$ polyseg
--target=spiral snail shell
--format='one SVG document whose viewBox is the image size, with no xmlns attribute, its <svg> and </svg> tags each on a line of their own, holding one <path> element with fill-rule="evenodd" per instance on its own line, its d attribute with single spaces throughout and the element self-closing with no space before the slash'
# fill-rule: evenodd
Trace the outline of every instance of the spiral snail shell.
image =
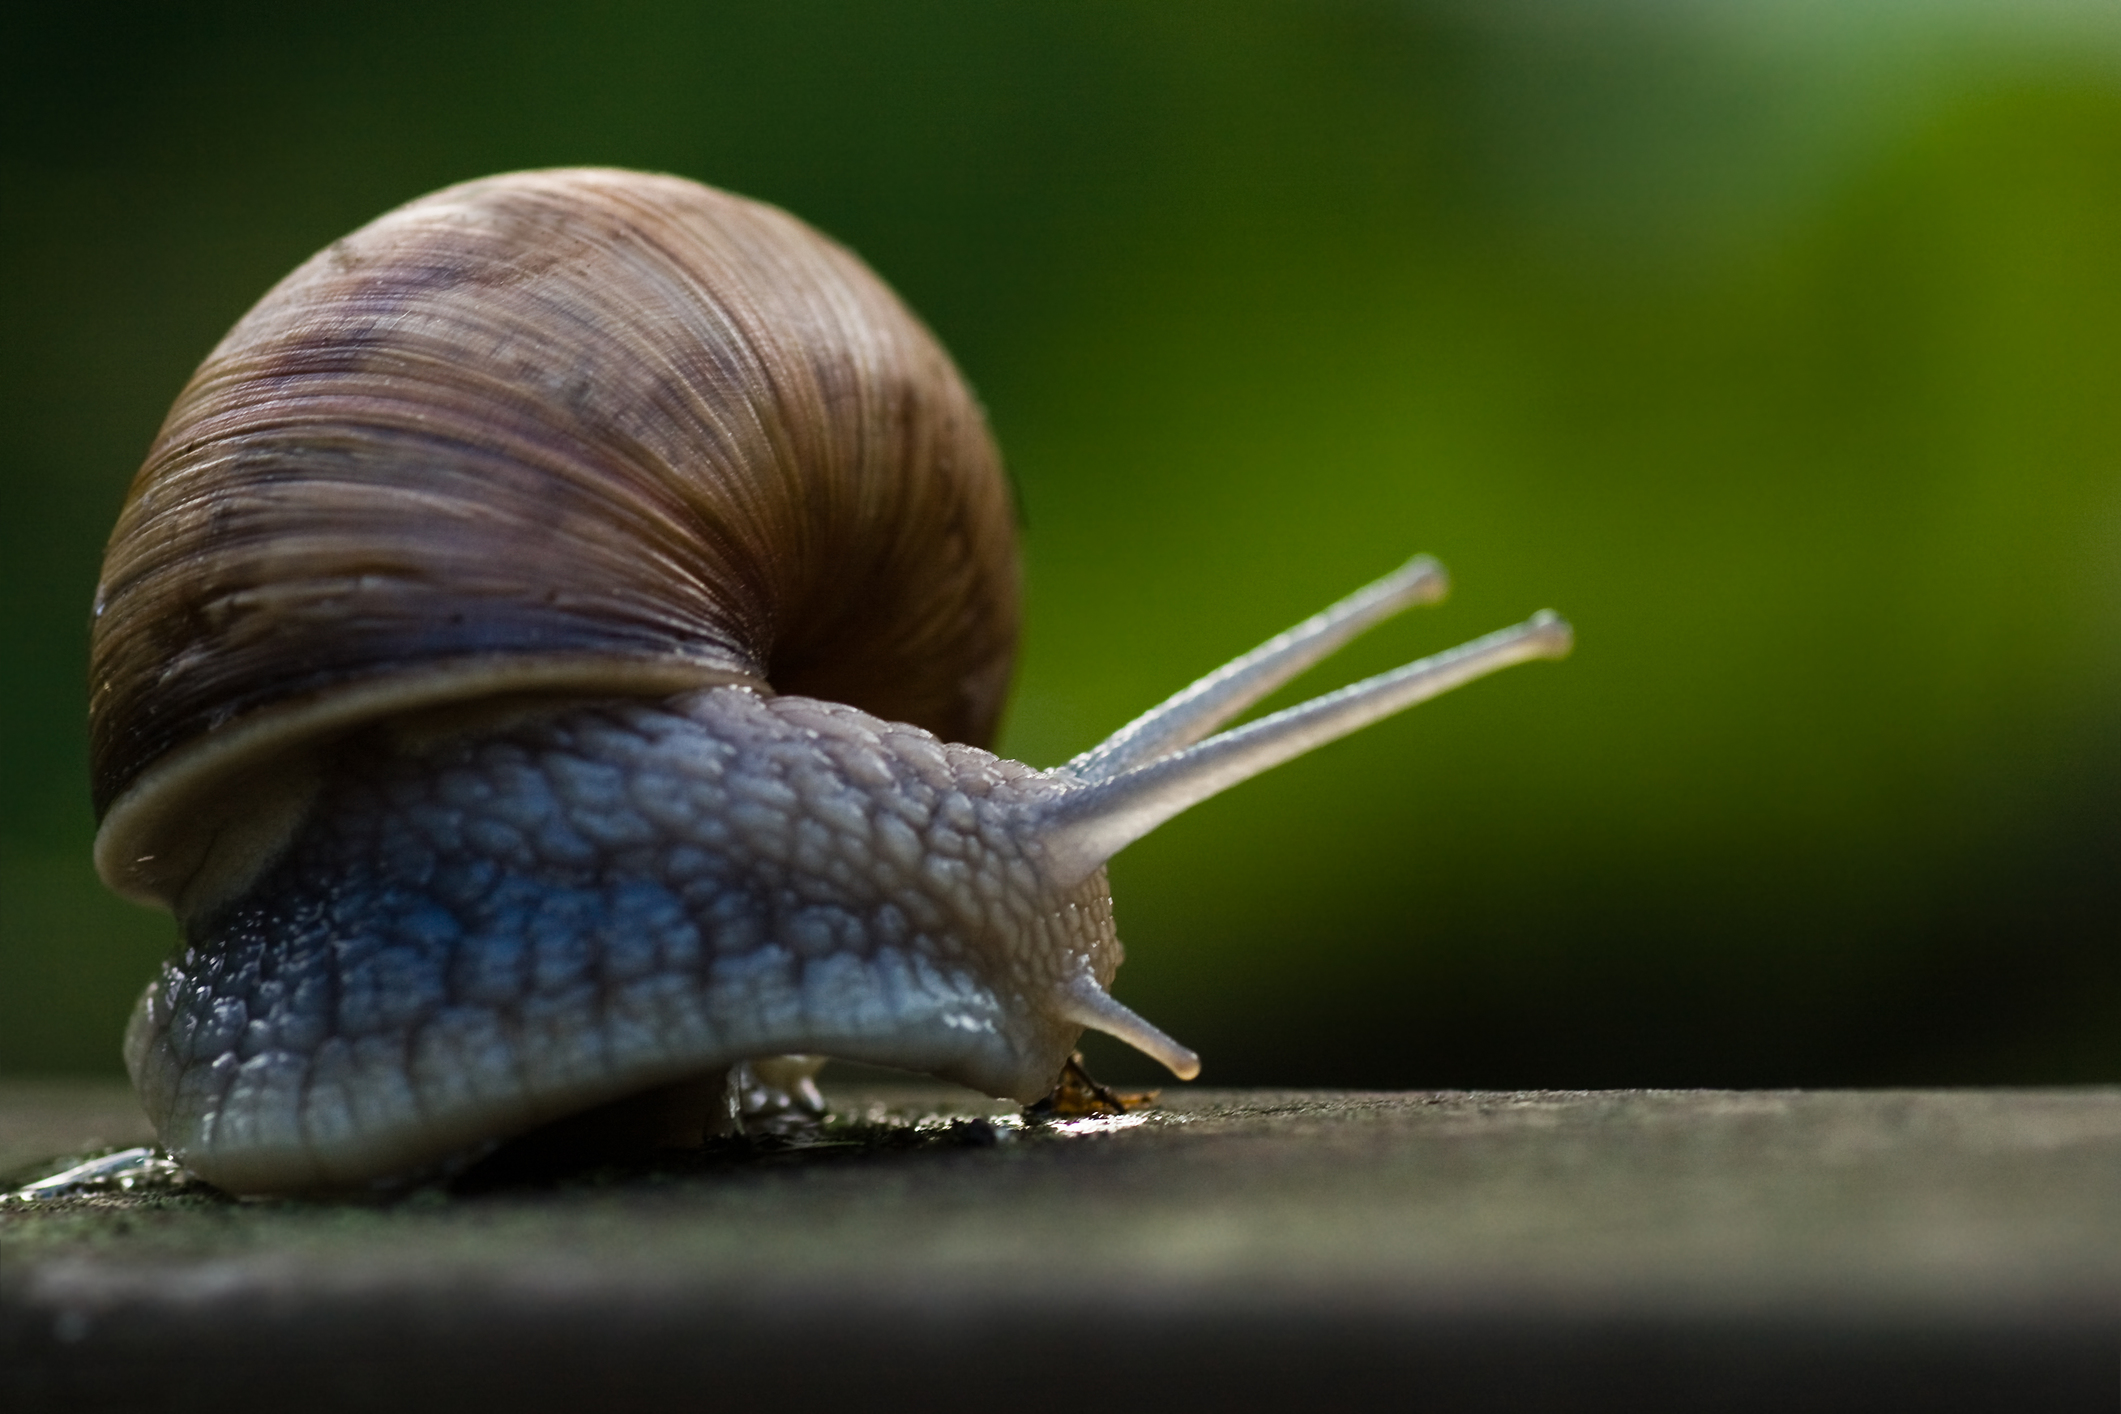
<svg viewBox="0 0 2121 1414">
<path fill-rule="evenodd" d="M 1216 727 L 1374 621 L 1442 593 L 1442 571 L 1422 558 L 1182 692 L 1066 767 L 1041 772 L 988 754 L 1015 650 L 1018 572 L 1012 499 L 978 405 L 935 339 L 860 260 L 782 211 L 672 177 L 587 168 L 514 174 L 458 185 L 386 214 L 298 267 L 236 325 L 180 394 L 120 512 L 95 604 L 90 728 L 99 873 L 120 894 L 173 909 L 184 940 L 135 1010 L 126 1060 L 164 1144 L 207 1179 L 241 1192 L 349 1189 L 449 1168 L 541 1125 L 655 1096 L 657 1124 L 697 1139 L 728 1068 L 747 1062 L 799 1093 L 807 1070 L 769 1058 L 824 1054 L 918 1070 L 1028 1102 L 1050 1090 L 1085 1026 L 1119 1035 L 1190 1078 L 1197 1059 L 1109 996 L 1120 957 L 1103 862 L 1190 803 L 1326 740 L 1496 667 L 1568 650 L 1568 628 L 1552 614 L 1217 736 Z"/>
</svg>

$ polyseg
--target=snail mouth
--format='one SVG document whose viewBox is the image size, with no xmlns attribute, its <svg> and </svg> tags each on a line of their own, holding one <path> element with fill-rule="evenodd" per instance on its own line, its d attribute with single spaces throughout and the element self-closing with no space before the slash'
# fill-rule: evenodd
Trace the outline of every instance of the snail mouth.
<svg viewBox="0 0 2121 1414">
<path fill-rule="evenodd" d="M 1510 627 L 1214 736 L 1210 733 L 1368 628 L 1411 606 L 1441 599 L 1447 584 L 1441 565 L 1423 556 L 1183 689 L 1056 773 L 1069 787 L 1050 800 L 1039 832 L 1049 877 L 1062 888 L 1080 882 L 1122 849 L 1185 809 L 1288 760 L 1465 683 L 1519 663 L 1568 656 L 1574 630 L 1548 610 Z"/>
</svg>

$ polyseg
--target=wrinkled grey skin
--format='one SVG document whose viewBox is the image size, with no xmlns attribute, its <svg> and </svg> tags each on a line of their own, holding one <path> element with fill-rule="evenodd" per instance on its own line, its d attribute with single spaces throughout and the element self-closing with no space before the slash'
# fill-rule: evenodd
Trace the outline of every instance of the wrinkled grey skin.
<svg viewBox="0 0 2121 1414">
<path fill-rule="evenodd" d="M 1049 1091 L 1082 1027 L 1056 1014 L 1057 998 L 1084 974 L 1107 986 L 1121 958 L 1103 869 L 1062 888 L 1043 872 L 1037 821 L 1068 780 L 835 704 L 720 687 L 661 703 L 582 704 L 412 747 L 381 733 L 340 749 L 291 844 L 242 897 L 186 924 L 186 945 L 142 999 L 127 1038 L 128 1065 L 166 1146 L 207 1179 L 242 1192 L 348 1188 L 453 1163 L 551 1119 L 755 1057 L 805 1051 L 897 1066 L 1029 1101 Z"/>
</svg>

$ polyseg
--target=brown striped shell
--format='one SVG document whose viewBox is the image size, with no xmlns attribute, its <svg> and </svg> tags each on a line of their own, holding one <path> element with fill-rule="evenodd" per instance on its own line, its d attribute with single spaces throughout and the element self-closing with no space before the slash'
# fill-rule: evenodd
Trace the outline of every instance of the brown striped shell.
<svg viewBox="0 0 2121 1414">
<path fill-rule="evenodd" d="M 122 894 L 168 904 L 181 895 L 216 834 L 246 809 L 255 783 L 338 736 L 396 713 L 524 693 L 657 694 L 733 680 L 835 701 L 980 745 L 1000 712 L 1016 638 L 1018 572 L 1011 498 L 978 405 L 939 344 L 873 272 L 847 251 L 781 210 L 669 176 L 585 168 L 511 174 L 458 185 L 403 206 L 322 251 L 281 282 L 221 341 L 180 396 L 134 482 L 106 552 L 91 649 L 92 765 L 100 872 Z"/>
</svg>

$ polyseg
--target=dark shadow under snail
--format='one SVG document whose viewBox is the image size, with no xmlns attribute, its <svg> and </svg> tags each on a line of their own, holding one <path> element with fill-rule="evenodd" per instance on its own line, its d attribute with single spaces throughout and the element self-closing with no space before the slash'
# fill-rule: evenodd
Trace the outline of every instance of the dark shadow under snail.
<svg viewBox="0 0 2121 1414">
<path fill-rule="evenodd" d="M 1118 1036 L 1190 1079 L 1197 1057 L 1109 995 L 1120 960 L 1104 861 L 1185 807 L 1301 752 L 1496 668 L 1569 650 L 1569 628 L 1550 614 L 1216 736 L 1218 727 L 1373 623 L 1443 592 L 1443 571 L 1423 557 L 1203 679 L 1063 767 L 1041 772 L 986 752 L 1014 656 L 1019 572 L 1010 495 L 978 407 L 935 339 L 857 258 L 781 211 L 674 178 L 591 168 L 506 175 L 447 189 L 398 209 L 319 253 L 268 294 L 208 358 L 174 406 L 119 516 L 95 604 L 92 729 L 100 873 L 120 893 L 174 910 L 185 940 L 136 1009 L 125 1055 L 165 1145 L 206 1179 L 239 1193 L 353 1189 L 468 1162 L 500 1141 L 572 1116 L 640 1109 L 677 1139 L 700 1134 L 732 1065 L 784 1100 L 806 1088 L 814 1056 L 888 1064 L 1029 1102 L 1052 1090 L 1084 1027 Z"/>
</svg>

